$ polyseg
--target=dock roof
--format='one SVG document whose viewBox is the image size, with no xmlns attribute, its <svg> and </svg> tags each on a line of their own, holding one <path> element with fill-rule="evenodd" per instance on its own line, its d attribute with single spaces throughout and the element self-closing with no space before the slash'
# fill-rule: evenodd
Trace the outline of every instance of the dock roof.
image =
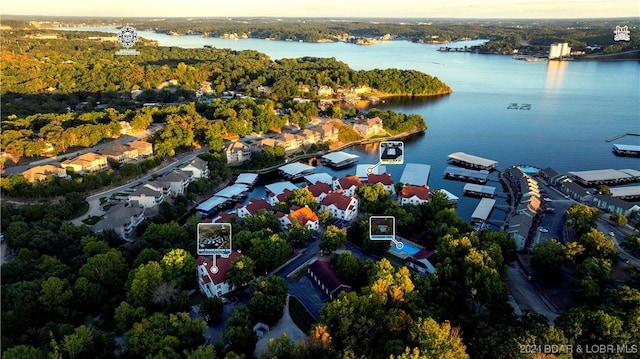
<svg viewBox="0 0 640 359">
<path fill-rule="evenodd" d="M 278 169 L 285 174 L 285 175 L 294 177 L 308 171 L 312 171 L 316 168 L 314 167 L 303 163 L 295 162 L 294 163 L 290 163 L 283 166 Z"/>
<path fill-rule="evenodd" d="M 483 180 L 488 180 L 489 172 L 485 170 L 474 170 L 453 166 L 449 166 L 445 168 L 445 173 L 454 176 L 459 176 L 476 179 Z"/>
<path fill-rule="evenodd" d="M 401 176 L 400 181 L 401 183 L 406 184 L 417 186 L 427 186 L 431 167 L 430 165 L 414 163 L 407 163 Z"/>
<path fill-rule="evenodd" d="M 451 160 L 468 163 L 469 164 L 486 168 L 495 168 L 497 165 L 497 161 L 492 160 L 472 155 L 461 152 L 456 152 L 449 155 L 447 159 Z"/>
<path fill-rule="evenodd" d="M 497 194 L 496 193 L 496 187 L 490 186 L 468 183 L 464 185 L 463 191 L 467 191 L 479 193 L 483 193 L 493 195 Z"/>
<path fill-rule="evenodd" d="M 359 156 L 340 151 L 336 152 L 334 152 L 323 155 L 321 158 L 326 160 L 334 164 L 337 164 L 345 161 L 352 160 L 359 158 Z"/>
<path fill-rule="evenodd" d="M 636 145 L 618 144 L 613 144 L 613 147 L 618 150 L 621 151 L 627 151 L 636 152 L 640 152 L 640 145 Z"/>
<path fill-rule="evenodd" d="M 479 220 L 486 221 L 488 218 L 497 200 L 486 198 L 482 198 L 471 216 L 472 220 Z"/>
<path fill-rule="evenodd" d="M 292 191 L 298 188 L 297 186 L 292 183 L 288 181 L 281 181 L 283 182 L 278 182 L 266 185 L 265 188 L 268 192 L 278 195 L 282 193 L 287 189 L 291 191 Z"/>
<path fill-rule="evenodd" d="M 227 202 L 228 199 L 214 195 L 214 196 L 199 204 L 196 208 L 196 210 L 209 214 L 214 209 L 217 207 L 222 205 Z"/>
<path fill-rule="evenodd" d="M 602 170 L 573 171 L 568 173 L 583 183 L 614 181 L 627 180 L 640 176 L 640 171 L 629 169 L 618 170 L 614 169 L 600 169 Z"/>
<path fill-rule="evenodd" d="M 368 169 L 372 167 L 372 172 L 370 173 L 377 174 L 381 174 L 386 172 L 386 166 L 382 165 L 377 166 L 374 164 L 358 164 L 356 168 L 356 176 L 360 178 L 362 180 L 366 180 L 369 174 Z"/>
<path fill-rule="evenodd" d="M 236 180 L 235 183 L 251 185 L 254 184 L 258 177 L 258 174 L 250 173 L 241 173 Z"/>
<path fill-rule="evenodd" d="M 316 184 L 319 182 L 331 185 L 333 182 L 333 177 L 330 175 L 326 173 L 322 172 L 322 173 L 313 174 L 306 176 L 304 176 L 304 179 L 310 184 Z"/>
<path fill-rule="evenodd" d="M 640 185 L 634 186 L 614 187 L 610 187 L 611 195 L 613 197 L 635 197 L 640 196 Z"/>
<path fill-rule="evenodd" d="M 234 184 L 234 185 L 226 187 L 220 191 L 215 194 L 216 196 L 224 198 L 232 198 L 236 196 L 240 195 L 245 192 L 248 191 L 248 187 L 246 185 L 242 184 Z"/>
<path fill-rule="evenodd" d="M 450 202 L 457 202 L 459 199 L 460 198 L 456 196 L 450 192 L 444 189 L 436 189 L 431 192 L 435 191 L 439 191 L 445 194 Z"/>
</svg>

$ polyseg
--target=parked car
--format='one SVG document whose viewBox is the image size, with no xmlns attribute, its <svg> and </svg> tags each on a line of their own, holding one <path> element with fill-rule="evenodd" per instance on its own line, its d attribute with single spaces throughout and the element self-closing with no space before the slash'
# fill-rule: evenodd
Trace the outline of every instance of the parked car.
<svg viewBox="0 0 640 359">
<path fill-rule="evenodd" d="M 543 227 L 539 228 L 539 231 L 543 233 L 545 233 L 549 232 L 549 230 L 545 228 L 541 228 Z"/>
<path fill-rule="evenodd" d="M 611 237 L 615 237 L 615 233 L 612 231 L 610 232 L 609 233 L 609 234 Z"/>
</svg>

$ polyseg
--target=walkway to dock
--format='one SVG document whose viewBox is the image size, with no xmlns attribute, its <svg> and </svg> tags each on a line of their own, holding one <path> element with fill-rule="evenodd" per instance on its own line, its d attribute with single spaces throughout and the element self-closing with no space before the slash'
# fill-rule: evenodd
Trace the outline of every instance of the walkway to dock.
<svg viewBox="0 0 640 359">
<path fill-rule="evenodd" d="M 625 134 L 620 134 L 609 138 L 604 141 L 608 142 L 611 142 L 626 136 L 640 136 L 640 134 L 638 133 L 623 133 Z"/>
</svg>

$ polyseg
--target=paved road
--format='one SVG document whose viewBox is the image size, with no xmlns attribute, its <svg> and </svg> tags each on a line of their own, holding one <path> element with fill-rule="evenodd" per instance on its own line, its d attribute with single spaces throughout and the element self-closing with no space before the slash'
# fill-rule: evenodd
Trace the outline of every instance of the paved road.
<svg viewBox="0 0 640 359">
<path fill-rule="evenodd" d="M 285 333 L 287 334 L 288 338 L 292 340 L 293 344 L 299 342 L 297 341 L 304 340 L 307 336 L 301 329 L 296 326 L 291 317 L 289 311 L 289 296 L 287 296 L 283 316 L 274 326 L 269 329 L 269 332 L 264 335 L 257 343 L 254 352 L 254 357 L 259 358 L 266 349 L 271 339 L 278 339 Z"/>
<path fill-rule="evenodd" d="M 107 190 L 87 197 L 87 201 L 89 204 L 89 211 L 81 216 L 71 220 L 72 223 L 76 225 L 81 225 L 83 220 L 91 216 L 100 216 L 105 213 L 101 210 L 100 198 L 105 197 L 109 197 L 113 194 L 125 191 L 145 182 L 155 176 L 169 172 L 180 166 L 185 164 L 191 161 L 198 155 L 208 150 L 208 146 L 196 151 L 176 156 L 175 161 L 155 171 L 133 181 L 118 187 Z"/>
<path fill-rule="evenodd" d="M 63 158 L 75 157 L 84 153 L 93 152 L 118 144 L 125 144 L 141 138 L 145 138 L 164 128 L 164 124 L 153 124 L 148 130 L 132 135 L 122 135 L 117 139 L 99 144 L 90 148 L 81 149 L 73 152 L 59 155 L 55 157 L 45 159 L 32 162 L 28 164 L 10 167 L 6 168 L 2 175 L 7 176 L 17 173 L 20 173 L 35 166 L 56 162 L 57 164 Z"/>
<path fill-rule="evenodd" d="M 634 256 L 628 251 L 624 248 L 621 245 L 622 240 L 628 236 L 634 233 L 634 230 L 627 227 L 620 227 L 612 223 L 608 220 L 601 217 L 598 221 L 597 226 L 598 230 L 604 233 L 606 237 L 613 240 L 620 257 L 620 259 L 629 261 L 629 263 L 640 267 L 640 259 Z M 609 216 L 606 214 L 602 216 Z M 614 235 L 610 236 L 612 232 Z"/>
<path fill-rule="evenodd" d="M 540 292 L 532 281 L 531 282 L 516 260 L 515 267 L 509 266 L 508 270 L 507 281 L 511 293 L 515 301 L 521 309 L 525 309 L 530 311 L 533 313 L 544 315 L 548 320 L 550 325 L 553 323 L 559 314 L 559 312 Z"/>
</svg>

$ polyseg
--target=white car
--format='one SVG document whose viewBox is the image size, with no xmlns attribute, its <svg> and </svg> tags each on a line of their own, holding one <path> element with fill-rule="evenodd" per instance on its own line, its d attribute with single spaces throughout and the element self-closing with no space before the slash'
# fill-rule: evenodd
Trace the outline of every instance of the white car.
<svg viewBox="0 0 640 359">
<path fill-rule="evenodd" d="M 542 199 L 546 202 L 550 202 L 553 201 L 549 198 L 545 197 Z"/>
<path fill-rule="evenodd" d="M 541 228 L 543 227 L 539 228 L 539 231 L 543 233 L 545 233 L 549 232 L 549 230 L 545 228 Z"/>
<path fill-rule="evenodd" d="M 610 232 L 609 233 L 609 234 L 611 237 L 615 237 L 615 233 L 612 231 Z"/>
</svg>

